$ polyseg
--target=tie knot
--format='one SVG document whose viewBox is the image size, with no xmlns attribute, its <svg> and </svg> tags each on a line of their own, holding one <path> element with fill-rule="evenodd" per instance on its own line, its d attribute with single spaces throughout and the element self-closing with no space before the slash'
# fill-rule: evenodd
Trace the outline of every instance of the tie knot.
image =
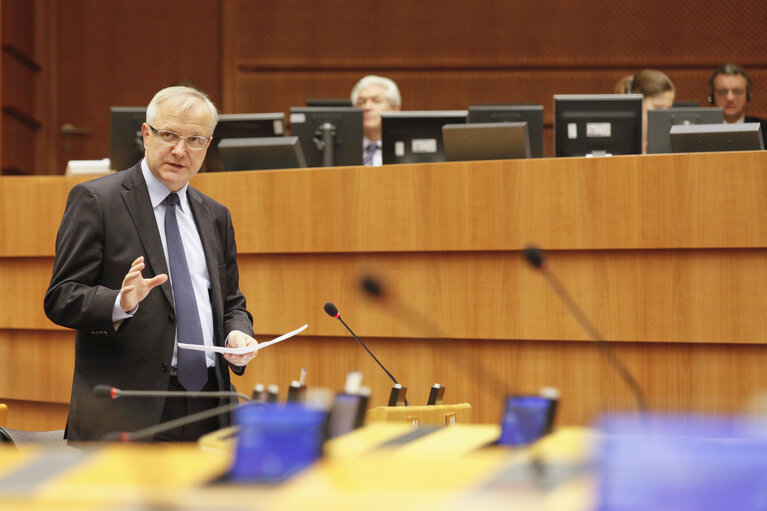
<svg viewBox="0 0 767 511">
<path fill-rule="evenodd" d="M 168 206 L 176 206 L 180 204 L 180 200 L 177 194 L 178 193 L 172 192 L 167 196 L 165 200 L 165 204 Z"/>
</svg>

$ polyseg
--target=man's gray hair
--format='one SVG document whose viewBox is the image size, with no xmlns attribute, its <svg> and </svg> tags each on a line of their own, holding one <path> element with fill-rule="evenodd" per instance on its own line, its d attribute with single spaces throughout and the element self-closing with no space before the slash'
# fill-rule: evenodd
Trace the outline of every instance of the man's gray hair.
<svg viewBox="0 0 767 511">
<path fill-rule="evenodd" d="M 150 125 L 154 123 L 159 109 L 161 105 L 168 104 L 171 109 L 178 112 L 184 112 L 202 103 L 208 108 L 210 115 L 210 131 L 207 136 L 211 136 L 218 121 L 218 113 L 215 106 L 205 93 L 195 88 L 184 86 L 172 86 L 161 90 L 155 94 L 147 107 L 146 116 L 146 123 Z"/>
<path fill-rule="evenodd" d="M 359 94 L 364 89 L 371 86 L 381 86 L 386 92 L 386 96 L 392 108 L 396 108 L 401 106 L 401 96 L 398 87 L 394 81 L 385 77 L 374 75 L 368 75 L 359 80 L 352 90 L 351 95 L 351 100 L 353 105 L 356 105 Z"/>
</svg>

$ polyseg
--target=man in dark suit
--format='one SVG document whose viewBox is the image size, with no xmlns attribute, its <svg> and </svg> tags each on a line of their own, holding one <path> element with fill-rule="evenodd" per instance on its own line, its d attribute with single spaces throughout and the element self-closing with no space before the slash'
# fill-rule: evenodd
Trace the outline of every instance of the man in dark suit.
<svg viewBox="0 0 767 511">
<path fill-rule="evenodd" d="M 711 105 L 722 107 L 726 123 L 760 123 L 762 136 L 767 149 L 767 120 L 759 117 L 746 115 L 747 104 L 752 100 L 754 84 L 743 67 L 736 64 L 728 63 L 716 68 L 709 81 L 710 93 L 707 99 Z"/>
<path fill-rule="evenodd" d="M 382 136 L 382 122 L 381 111 L 397 111 L 401 109 L 401 94 L 395 82 L 389 78 L 373 75 L 368 75 L 359 80 L 352 89 L 351 96 L 352 105 L 363 109 L 363 164 L 367 166 L 382 166 L 381 142 Z"/>
<path fill-rule="evenodd" d="M 215 107 L 203 93 L 188 87 L 171 87 L 158 92 L 148 106 L 146 122 L 141 126 L 146 158 L 128 170 L 74 186 L 71 190 L 57 237 L 53 274 L 44 302 L 46 314 L 55 323 L 76 330 L 75 366 L 66 437 L 71 441 L 99 440 L 108 432 L 137 430 L 223 404 L 219 399 L 187 398 L 125 398 L 106 400 L 93 398 L 93 388 L 100 383 L 124 389 L 210 391 L 230 389 L 229 368 L 240 375 L 256 352 L 238 355 L 178 348 L 177 343 L 240 347 L 257 345 L 244 297 L 240 291 L 234 232 L 228 209 L 188 185 L 190 179 L 200 170 L 218 117 Z M 219 416 L 156 436 L 154 440 L 191 441 L 226 424 L 227 416 Z"/>
</svg>

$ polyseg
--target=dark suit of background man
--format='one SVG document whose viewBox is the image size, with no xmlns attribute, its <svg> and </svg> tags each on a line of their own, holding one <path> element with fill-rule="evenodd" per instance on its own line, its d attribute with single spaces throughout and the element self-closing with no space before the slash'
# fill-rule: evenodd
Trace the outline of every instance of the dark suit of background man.
<svg viewBox="0 0 767 511">
<path fill-rule="evenodd" d="M 198 313 L 201 343 L 235 347 L 254 345 L 252 320 L 240 289 L 233 225 L 228 209 L 187 184 L 200 169 L 218 118 L 215 107 L 203 93 L 189 87 L 171 87 L 158 92 L 148 106 L 146 122 L 141 126 L 146 157 L 130 169 L 75 186 L 70 193 L 56 240 L 56 255 L 51 282 L 44 301 L 46 314 L 55 323 L 76 330 L 75 366 L 66 437 L 71 441 L 97 440 L 112 431 L 133 431 L 223 404 L 215 399 L 156 399 L 122 398 L 114 400 L 94 399 L 91 390 L 101 383 L 126 389 L 183 390 L 187 364 L 178 364 L 180 351 L 199 354 L 195 375 L 206 381 L 201 390 L 230 390 L 229 368 L 239 375 L 256 352 L 245 355 L 215 355 L 176 348 L 177 333 L 196 320 L 179 325 L 176 316 L 191 309 Z M 227 418 L 219 417 L 156 436 L 154 440 L 191 441 L 226 424 Z M 176 240 L 179 232 L 188 268 L 186 279 L 176 278 L 179 256 L 169 261 L 169 239 Z M 194 295 L 196 308 L 174 303 L 174 292 L 178 297 Z M 167 232 L 166 220 L 175 216 L 177 228 Z M 177 206 L 171 192 L 176 192 L 180 202 Z M 176 288 L 183 281 L 190 282 L 186 288 Z"/>
<path fill-rule="evenodd" d="M 758 117 L 746 115 L 747 103 L 752 100 L 754 84 L 743 67 L 736 64 L 728 63 L 716 68 L 709 81 L 710 91 L 708 102 L 715 106 L 723 107 L 725 123 L 760 123 L 765 146 L 767 149 L 767 120 Z"/>
</svg>

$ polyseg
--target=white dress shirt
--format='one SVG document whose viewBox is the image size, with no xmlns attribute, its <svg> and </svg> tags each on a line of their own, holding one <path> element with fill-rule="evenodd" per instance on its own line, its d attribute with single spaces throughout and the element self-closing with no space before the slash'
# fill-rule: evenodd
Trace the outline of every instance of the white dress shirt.
<svg viewBox="0 0 767 511">
<path fill-rule="evenodd" d="M 204 344 L 213 347 L 213 317 L 209 294 L 210 280 L 205 257 L 200 237 L 189 204 L 187 193 L 188 184 L 176 192 L 181 202 L 176 214 L 193 287 L 201 324 Z M 163 202 L 171 192 L 164 184 L 151 173 L 145 160 L 141 160 L 141 168 L 147 187 L 162 243 L 167 267 L 170 268 L 164 224 L 165 214 L 165 206 Z M 128 313 L 123 312 L 120 306 L 121 294 L 118 294 L 113 313 L 113 321 L 117 322 L 134 315 L 138 307 Z M 215 354 L 211 352 L 206 352 L 207 367 L 213 367 L 215 363 Z M 177 348 L 174 343 L 172 366 L 177 367 Z M 145 278 L 150 278 L 154 275 L 144 275 Z M 169 274 L 169 280 L 173 277 Z"/>
</svg>

